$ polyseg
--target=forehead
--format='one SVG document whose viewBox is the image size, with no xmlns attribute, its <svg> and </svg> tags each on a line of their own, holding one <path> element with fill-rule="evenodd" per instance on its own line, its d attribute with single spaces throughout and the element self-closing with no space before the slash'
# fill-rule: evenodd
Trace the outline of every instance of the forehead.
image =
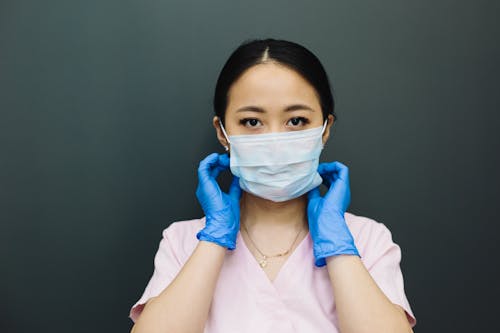
<svg viewBox="0 0 500 333">
<path fill-rule="evenodd" d="M 313 86 L 296 71 L 284 65 L 274 62 L 255 65 L 246 70 L 232 85 L 228 93 L 228 107 L 229 109 L 236 104 L 259 103 L 272 103 L 270 104 L 282 103 L 299 102 L 319 105 L 318 96 Z"/>
</svg>

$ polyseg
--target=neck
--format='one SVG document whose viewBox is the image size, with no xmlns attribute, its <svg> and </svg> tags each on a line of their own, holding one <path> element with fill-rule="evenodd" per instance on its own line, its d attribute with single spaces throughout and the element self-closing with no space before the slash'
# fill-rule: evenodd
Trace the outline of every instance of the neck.
<svg viewBox="0 0 500 333">
<path fill-rule="evenodd" d="M 301 229 L 308 230 L 307 213 L 306 215 L 307 203 L 307 199 L 306 195 L 284 202 L 275 202 L 261 198 L 247 192 L 243 192 L 241 200 L 240 219 L 241 223 L 249 230 L 256 232 L 279 232 L 285 230 L 299 230 Z"/>
</svg>

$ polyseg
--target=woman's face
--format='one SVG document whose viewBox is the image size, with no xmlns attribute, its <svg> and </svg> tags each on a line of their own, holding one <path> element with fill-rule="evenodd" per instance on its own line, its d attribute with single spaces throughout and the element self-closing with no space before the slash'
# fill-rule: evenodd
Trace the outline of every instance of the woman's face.
<svg viewBox="0 0 500 333">
<path fill-rule="evenodd" d="M 255 134 L 304 130 L 322 126 L 324 121 L 319 99 L 314 88 L 297 72 L 283 65 L 273 62 L 255 65 L 246 70 L 231 87 L 228 93 L 228 100 L 225 117 L 224 127 L 228 135 Z M 217 116 L 212 120 L 217 132 L 218 139 L 223 146 L 229 146 L 220 128 L 219 120 Z M 329 114 L 327 125 L 323 134 L 323 144 L 328 139 L 330 127 L 333 123 L 333 116 Z"/>
</svg>

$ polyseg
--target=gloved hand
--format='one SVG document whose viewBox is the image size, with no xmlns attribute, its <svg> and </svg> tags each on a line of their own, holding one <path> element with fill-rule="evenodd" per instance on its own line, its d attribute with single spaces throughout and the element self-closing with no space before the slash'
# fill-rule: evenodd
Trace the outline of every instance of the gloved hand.
<svg viewBox="0 0 500 333">
<path fill-rule="evenodd" d="M 317 170 L 323 179 L 323 184 L 330 188 L 323 198 L 320 194 L 319 186 L 312 190 L 308 194 L 308 204 L 307 211 L 309 228 L 313 244 L 313 251 L 315 259 L 315 266 L 321 267 L 326 265 L 326 257 L 343 254 L 352 254 L 361 257 L 354 243 L 353 237 L 345 221 L 344 214 L 350 202 L 350 192 L 348 168 L 343 164 L 339 162 L 334 162 L 330 163 L 320 163 Z"/>
<path fill-rule="evenodd" d="M 239 185 L 239 178 L 234 175 L 228 194 L 222 192 L 216 180 L 220 172 L 229 168 L 229 158 L 228 154 L 222 154 L 212 153 L 200 162 L 198 170 L 199 183 L 196 192 L 197 197 L 206 217 L 206 222 L 205 227 L 196 234 L 197 239 L 213 242 L 231 250 L 236 249 L 236 240 L 240 225 L 240 208 L 239 201 L 241 197 L 241 189 Z"/>
</svg>

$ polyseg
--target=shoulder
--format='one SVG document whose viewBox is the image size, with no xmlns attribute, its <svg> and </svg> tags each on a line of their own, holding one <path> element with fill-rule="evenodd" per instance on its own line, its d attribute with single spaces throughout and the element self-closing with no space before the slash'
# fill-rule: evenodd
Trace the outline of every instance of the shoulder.
<svg viewBox="0 0 500 333">
<path fill-rule="evenodd" d="M 163 238 L 160 246 L 169 246 L 172 252 L 173 250 L 181 262 L 185 262 L 193 252 L 198 242 L 196 235 L 205 225 L 205 217 L 187 220 L 180 220 L 173 222 L 162 231 L 162 236 Z"/>
<path fill-rule="evenodd" d="M 205 224 L 205 217 L 195 219 L 174 221 L 169 225 L 161 232 L 164 237 L 170 237 L 183 238 L 188 237 L 194 233 L 194 234 L 202 228 Z"/>
<path fill-rule="evenodd" d="M 376 220 L 365 216 L 357 215 L 346 211 L 345 215 L 345 219 L 361 255 L 366 257 L 376 252 L 384 251 L 384 248 L 393 247 L 397 247 L 392 238 L 392 234 L 389 228 L 383 223 Z"/>
<path fill-rule="evenodd" d="M 369 217 L 359 215 L 349 212 L 345 212 L 344 216 L 347 224 L 350 230 L 354 237 L 361 237 L 365 236 L 369 234 L 378 233 L 390 233 L 389 228 L 385 224 L 374 219 Z"/>
</svg>

